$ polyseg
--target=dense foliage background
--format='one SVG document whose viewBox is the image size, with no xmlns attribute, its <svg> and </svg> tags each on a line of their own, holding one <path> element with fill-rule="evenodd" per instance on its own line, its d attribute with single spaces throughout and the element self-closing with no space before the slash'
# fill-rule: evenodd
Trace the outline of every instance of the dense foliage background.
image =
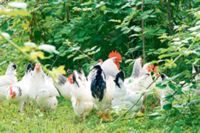
<svg viewBox="0 0 200 133">
<path fill-rule="evenodd" d="M 98 61 L 100 58 L 104 60 L 108 58 L 108 53 L 114 50 L 119 51 L 123 57 L 123 60 L 121 69 L 125 72 L 127 77 L 131 74 L 132 66 L 135 58 L 142 56 L 146 62 L 152 61 L 159 62 L 159 71 L 167 74 L 174 81 L 158 86 L 162 89 L 168 85 L 176 91 L 177 93 L 170 97 L 170 102 L 180 103 L 174 100 L 174 95 L 181 95 L 183 99 L 182 103 L 189 102 L 193 99 L 197 99 L 188 94 L 183 94 L 181 89 L 184 86 L 179 84 L 182 80 L 185 84 L 189 84 L 190 88 L 197 88 L 194 79 L 195 75 L 192 72 L 192 65 L 196 66 L 198 73 L 200 65 L 200 0 L 109 0 L 105 1 L 97 0 L 79 0 L 75 1 L 71 0 L 20 0 L 28 5 L 25 7 L 16 5 L 7 0 L 0 0 L 0 73 L 4 73 L 8 62 L 16 62 L 19 66 L 19 77 L 23 75 L 25 64 L 29 61 L 39 61 L 51 71 L 54 66 L 54 71 L 58 71 L 64 73 L 62 66 L 65 66 L 65 71 L 68 69 L 78 69 L 82 68 L 87 74 L 91 65 Z M 165 113 L 161 119 L 167 123 L 162 126 L 165 131 L 184 131 L 192 129 L 196 131 L 200 129 L 195 125 L 199 124 L 198 106 L 194 106 L 177 109 L 175 107 Z M 44 51 L 37 48 L 40 44 L 49 44 L 56 47 L 57 51 L 53 53 Z M 155 119 L 154 122 L 150 121 L 146 122 L 145 129 L 153 123 L 160 128 L 159 120 Z M 38 45 L 36 47 L 26 46 L 27 42 Z"/>
</svg>

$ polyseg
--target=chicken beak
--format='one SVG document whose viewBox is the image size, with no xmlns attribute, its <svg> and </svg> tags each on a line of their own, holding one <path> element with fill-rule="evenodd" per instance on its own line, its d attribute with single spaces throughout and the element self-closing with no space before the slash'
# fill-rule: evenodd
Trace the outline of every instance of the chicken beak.
<svg viewBox="0 0 200 133">
<path fill-rule="evenodd" d="M 35 66 L 35 70 L 38 74 L 41 70 L 41 66 L 38 62 Z"/>
</svg>

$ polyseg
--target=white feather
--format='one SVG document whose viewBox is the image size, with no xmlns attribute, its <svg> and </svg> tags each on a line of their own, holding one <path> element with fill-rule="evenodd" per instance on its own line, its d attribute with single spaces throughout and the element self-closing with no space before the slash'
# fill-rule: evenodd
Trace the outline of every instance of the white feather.
<svg viewBox="0 0 200 133">
<path fill-rule="evenodd" d="M 136 78 L 140 76 L 142 72 L 142 58 L 138 58 L 134 61 L 136 62 L 134 63 L 132 72 L 131 77 L 132 77 Z"/>
<path fill-rule="evenodd" d="M 71 92 L 74 87 L 74 85 L 73 85 L 67 81 L 63 84 L 56 84 L 56 86 L 59 91 L 64 98 L 69 99 L 71 98 Z"/>
<path fill-rule="evenodd" d="M 72 89 L 71 96 L 71 100 L 73 109 L 76 115 L 80 117 L 84 117 L 89 114 L 89 113 L 93 108 L 94 104 L 92 100 L 92 97 L 90 89 L 90 82 L 85 80 L 82 80 L 77 77 L 81 76 L 82 75 L 79 75 L 76 71 L 74 72 L 77 82 L 78 82 L 78 86 L 77 84 L 74 84 L 74 88 Z"/>
<path fill-rule="evenodd" d="M 145 92 L 141 91 L 131 91 L 127 89 L 122 80 L 119 81 L 120 86 L 119 88 L 116 84 L 115 89 L 115 90 L 112 102 L 112 108 L 116 111 L 120 111 L 124 109 L 128 109 L 133 106 L 135 106 L 131 110 L 135 112 L 141 109 L 143 102 L 143 93 Z"/>
<path fill-rule="evenodd" d="M 11 63 L 10 63 L 5 74 L 5 75 L 0 76 L 0 100 L 5 100 L 7 95 L 8 89 L 9 91 L 9 87 L 11 84 L 15 84 L 17 82 L 16 71 L 16 69 L 12 66 L 15 64 Z"/>
<path fill-rule="evenodd" d="M 57 105 L 57 101 L 56 96 L 59 96 L 59 94 L 53 83 L 53 80 L 48 76 L 41 70 L 38 72 L 37 73 L 34 69 L 33 74 L 31 77 L 31 81 L 29 89 L 29 94 L 32 99 L 36 101 L 39 106 L 43 108 L 49 108 L 54 109 Z"/>
<path fill-rule="evenodd" d="M 114 62 L 115 58 L 115 57 L 111 58 L 110 58 L 106 60 L 102 63 L 101 67 L 107 78 L 109 76 L 115 77 L 117 74 L 118 72 L 119 74 L 119 70 Z"/>
</svg>

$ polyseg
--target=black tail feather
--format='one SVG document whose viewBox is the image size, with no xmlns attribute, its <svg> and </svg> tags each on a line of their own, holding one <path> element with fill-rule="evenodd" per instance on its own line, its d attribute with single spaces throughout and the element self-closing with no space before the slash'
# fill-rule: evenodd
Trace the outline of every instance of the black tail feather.
<svg viewBox="0 0 200 133">
<path fill-rule="evenodd" d="M 97 65 L 92 68 L 96 70 L 96 74 L 94 78 L 92 80 L 91 84 L 91 88 L 92 96 L 95 98 L 99 99 L 99 101 L 103 101 L 102 100 L 104 96 L 104 92 L 106 88 L 106 82 L 104 78 L 103 77 L 103 72 L 102 68 L 98 65 Z"/>
<path fill-rule="evenodd" d="M 125 76 L 123 72 L 124 71 L 120 71 L 116 76 L 116 77 L 114 81 L 116 85 L 120 88 L 119 80 L 120 78 L 123 82 L 125 77 Z"/>
<path fill-rule="evenodd" d="M 65 76 L 61 75 L 59 75 L 58 78 L 58 84 L 63 85 L 66 83 L 67 78 Z"/>
<path fill-rule="evenodd" d="M 75 76 L 75 74 L 74 72 L 72 77 L 75 84 L 77 84 L 78 88 L 79 87 L 79 83 L 78 83 L 76 78 L 79 78 Z"/>
</svg>

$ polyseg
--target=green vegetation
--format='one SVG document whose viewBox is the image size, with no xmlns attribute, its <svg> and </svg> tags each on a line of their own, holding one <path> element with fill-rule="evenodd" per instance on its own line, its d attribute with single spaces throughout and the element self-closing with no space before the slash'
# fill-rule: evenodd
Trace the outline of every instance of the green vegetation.
<svg viewBox="0 0 200 133">
<path fill-rule="evenodd" d="M 19 79 L 24 74 L 25 66 L 29 61 L 34 62 L 38 61 L 51 71 L 54 68 L 53 72 L 58 72 L 64 74 L 67 69 L 76 69 L 83 68 L 87 74 L 91 66 L 101 58 L 107 60 L 108 53 L 113 50 L 119 51 L 123 57 L 123 61 L 120 68 L 125 72 L 127 78 L 131 73 L 134 59 L 142 55 L 146 62 L 152 61 L 159 64 L 159 71 L 166 74 L 174 80 L 158 85 L 159 89 L 165 89 L 168 84 L 176 93 L 168 97 L 169 104 L 182 104 L 189 103 L 194 100 L 198 102 L 200 97 L 194 96 L 189 92 L 183 94 L 182 90 L 183 85 L 178 84 L 182 81 L 186 84 L 190 84 L 189 88 L 196 89 L 199 85 L 193 80 L 196 74 L 192 74 L 192 65 L 200 68 L 200 0 L 109 0 L 105 1 L 95 0 L 79 0 L 75 1 L 69 0 L 61 0 L 57 1 L 51 0 L 20 0 L 28 5 L 26 8 L 17 6 L 5 1 L 0 0 L 0 75 L 5 72 L 8 62 L 14 62 L 19 66 L 18 73 Z M 169 106 L 168 110 L 160 110 L 161 107 L 151 108 L 143 114 L 137 114 L 134 118 L 130 112 L 120 120 L 116 121 L 123 113 L 117 114 L 111 113 L 113 121 L 109 122 L 102 122 L 94 112 L 84 120 L 77 119 L 74 114 L 70 102 L 60 98 L 58 110 L 43 112 L 37 109 L 36 106 L 27 106 L 25 113 L 21 114 L 17 112 L 17 106 L 6 102 L 1 104 L 0 109 L 0 132 L 101 132 L 196 132 L 200 132 L 200 119 L 199 114 L 200 112 L 198 104 L 178 108 Z M 54 52 L 53 54 L 36 48 L 42 44 L 49 44 L 55 46 L 59 53 Z M 37 47 L 24 46 L 24 42 L 33 42 Z M 177 100 L 175 96 L 180 96 L 181 100 Z M 28 57 L 24 56 L 28 53 Z M 64 64 L 65 68 L 61 68 Z M 7 37 L 6 33 L 10 34 Z"/>
</svg>

